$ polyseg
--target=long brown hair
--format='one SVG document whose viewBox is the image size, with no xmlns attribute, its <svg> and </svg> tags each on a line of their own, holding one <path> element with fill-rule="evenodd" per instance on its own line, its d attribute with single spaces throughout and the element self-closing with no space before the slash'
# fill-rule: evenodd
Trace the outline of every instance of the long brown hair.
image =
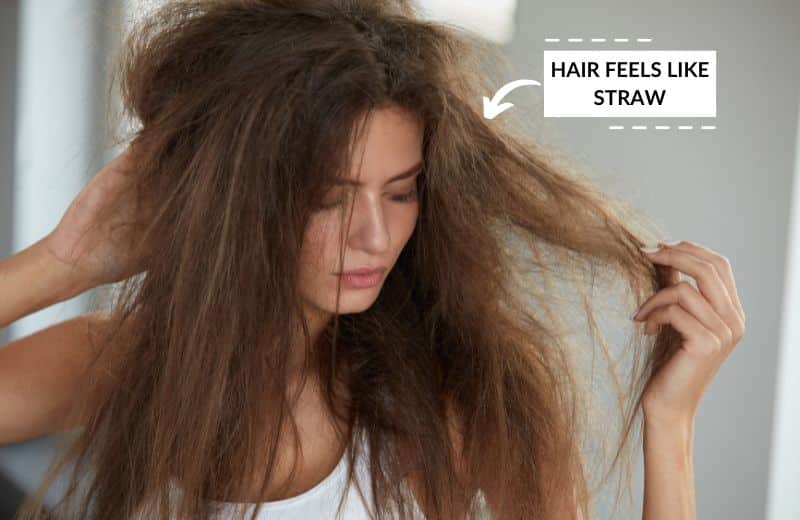
<svg viewBox="0 0 800 520">
<path fill-rule="evenodd" d="M 670 282 L 637 248 L 657 236 L 634 210 L 600 190 L 556 154 L 525 136 L 525 124 L 510 111 L 493 120 L 483 119 L 480 100 L 492 90 L 487 70 L 508 64 L 498 48 L 461 27 L 423 19 L 412 3 L 400 0 L 180 0 L 156 8 L 130 30 L 118 62 L 123 106 L 137 123 L 133 143 L 139 150 L 136 192 L 157 209 L 138 243 L 147 259 L 147 271 L 121 283 L 110 314 L 115 325 L 99 339 L 96 360 L 74 413 L 89 417 L 76 436 L 65 432 L 59 458 L 18 516 L 23 520 L 43 517 L 42 494 L 68 462 L 75 462 L 66 491 L 56 510 L 69 518 L 159 518 L 208 515 L 207 497 L 242 495 L 246 475 L 261 474 L 266 489 L 283 425 L 292 419 L 286 362 L 297 333 L 286 324 L 302 322 L 308 372 L 320 377 L 330 411 L 345 421 L 354 462 L 361 440 L 367 440 L 375 514 L 393 511 L 406 519 L 413 509 L 403 476 L 420 475 L 419 506 L 428 518 L 472 517 L 488 506 L 494 519 L 591 518 L 594 493 L 616 472 L 630 480 L 632 438 L 644 383 L 676 340 L 669 326 L 656 336 L 644 336 L 629 322 L 619 322 L 631 332 L 628 351 L 610 349 L 592 308 L 609 297 L 595 290 L 622 286 L 624 298 L 603 311 L 625 317 L 649 294 Z M 327 186 L 350 171 L 352 146 L 365 113 L 390 104 L 402 107 L 424 121 L 424 171 L 419 177 L 420 208 L 417 226 L 373 305 L 362 313 L 337 315 L 312 347 L 296 289 L 299 250 L 308 216 Z M 594 369 L 597 355 L 604 361 L 613 399 L 603 404 Z M 176 474 L 185 493 L 177 504 L 168 502 L 169 481 Z M 451 413 L 461 437 L 456 451 L 447 424 Z M 613 439 L 610 462 L 598 447 Z M 340 393 L 336 381 L 346 381 L 349 398 Z M 599 474 L 589 463 L 604 460 Z"/>
</svg>

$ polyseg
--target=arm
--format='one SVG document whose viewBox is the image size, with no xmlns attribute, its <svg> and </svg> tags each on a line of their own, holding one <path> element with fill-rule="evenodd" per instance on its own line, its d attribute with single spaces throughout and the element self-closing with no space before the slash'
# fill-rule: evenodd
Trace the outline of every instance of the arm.
<svg viewBox="0 0 800 520">
<path fill-rule="evenodd" d="M 83 379 L 87 365 L 90 342 L 89 331 L 107 322 L 103 313 L 92 313 L 70 319 L 11 342 L 0 350 L 0 445 L 30 439 L 62 429 L 68 429 L 77 425 L 62 424 L 70 408 L 72 399 Z M 0 300 L 0 320 L 5 325 L 49 305 L 82 293 L 84 285 L 68 276 L 68 271 L 49 255 L 40 241 L 21 252 L 0 262 L 0 294 L 8 295 Z"/>
<path fill-rule="evenodd" d="M 696 518 L 692 460 L 694 418 L 703 393 L 725 360 L 744 335 L 745 315 L 739 299 L 729 260 L 713 251 L 688 241 L 660 242 L 657 249 L 642 248 L 654 263 L 668 266 L 669 284 L 648 298 L 634 315 L 633 320 L 645 322 L 644 333 L 653 335 L 664 325 L 671 325 L 680 336 L 680 341 L 667 360 L 652 373 L 641 399 L 645 419 L 643 432 L 645 475 L 643 518 L 647 520 L 673 519 L 692 520 Z M 680 279 L 682 272 L 695 278 L 698 287 Z"/>
<path fill-rule="evenodd" d="M 13 256 L 0 261 L 0 292 L 3 296 L 0 300 L 0 329 L 34 312 L 59 302 L 67 300 L 86 290 L 79 281 L 72 276 L 66 266 L 47 253 L 44 240 L 42 239 Z"/>
<path fill-rule="evenodd" d="M 141 231 L 152 216 L 153 208 L 152 201 L 136 198 L 135 155 L 130 147 L 101 169 L 72 202 L 54 230 L 38 241 L 10 258 L 0 261 L 0 329 L 37 310 L 71 298 L 93 287 L 123 280 L 144 270 L 144 260 L 133 246 L 140 237 Z"/>
<path fill-rule="evenodd" d="M 643 435 L 644 467 L 644 481 L 643 520 L 654 520 L 669 519 L 692 520 L 696 519 L 695 491 L 692 458 L 693 436 L 693 424 L 688 421 L 684 423 L 661 423 L 645 416 Z"/>
<path fill-rule="evenodd" d="M 122 280 L 144 270 L 144 259 L 133 246 L 152 213 L 152 203 L 136 196 L 135 155 L 131 146 L 97 173 L 71 204 L 54 230 L 42 239 L 11 257 L 0 261 L 0 327 L 4 327 L 31 313 L 55 303 L 69 299 L 93 287 Z M 19 441 L 80 425 L 85 419 L 69 415 L 76 394 L 85 380 L 96 342 L 94 332 L 101 329 L 101 339 L 112 321 L 106 313 L 91 313 L 56 324 L 12 342 L 0 350 L 0 444 Z M 95 365 L 101 378 L 106 380 L 106 368 Z"/>
</svg>

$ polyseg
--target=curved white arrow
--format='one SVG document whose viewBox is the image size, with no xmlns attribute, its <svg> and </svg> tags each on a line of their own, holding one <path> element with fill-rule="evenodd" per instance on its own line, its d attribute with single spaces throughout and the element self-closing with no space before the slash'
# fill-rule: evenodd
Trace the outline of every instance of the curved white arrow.
<svg viewBox="0 0 800 520">
<path fill-rule="evenodd" d="M 510 82 L 501 87 L 494 95 L 491 100 L 485 96 L 483 98 L 483 114 L 486 119 L 493 119 L 505 110 L 515 105 L 509 102 L 500 104 L 500 101 L 511 91 L 521 86 L 528 85 L 537 85 L 541 86 L 540 82 L 534 80 L 524 79 L 519 79 Z"/>
</svg>

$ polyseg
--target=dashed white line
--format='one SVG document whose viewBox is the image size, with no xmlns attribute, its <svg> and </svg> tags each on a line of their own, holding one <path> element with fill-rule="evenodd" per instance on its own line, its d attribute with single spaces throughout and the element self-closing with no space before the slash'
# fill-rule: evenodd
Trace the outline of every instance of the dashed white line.
<svg viewBox="0 0 800 520">
<path fill-rule="evenodd" d="M 561 42 L 561 38 L 546 37 L 543 41 L 550 43 L 556 43 Z M 607 38 L 591 38 L 590 41 L 596 43 L 603 43 L 607 41 Z M 652 38 L 635 38 L 635 41 L 638 42 L 647 43 L 652 42 Z M 567 38 L 566 40 L 569 42 L 583 42 L 585 38 Z M 614 42 L 628 42 L 632 39 L 628 38 L 613 38 Z"/>
<path fill-rule="evenodd" d="M 648 127 L 645 125 L 632 125 L 629 127 L 633 130 L 646 130 Z M 654 125 L 653 128 L 657 130 L 668 130 L 672 127 L 668 125 Z M 621 130 L 625 129 L 625 125 L 610 125 L 607 127 L 611 130 Z M 690 130 L 695 127 L 691 125 L 681 125 L 676 127 L 677 129 L 682 130 Z M 699 127 L 704 130 L 711 130 L 716 129 L 716 125 L 704 125 Z"/>
</svg>

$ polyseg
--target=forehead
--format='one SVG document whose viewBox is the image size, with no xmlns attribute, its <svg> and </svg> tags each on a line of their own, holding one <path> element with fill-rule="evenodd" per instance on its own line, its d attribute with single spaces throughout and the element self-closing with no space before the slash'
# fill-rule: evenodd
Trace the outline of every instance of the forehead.
<svg viewBox="0 0 800 520">
<path fill-rule="evenodd" d="M 404 174 L 413 174 L 422 164 L 423 159 L 422 150 L 424 127 L 415 115 L 395 106 L 390 106 L 372 110 L 362 132 L 355 143 L 352 170 L 347 178 L 339 183 L 364 184 L 389 182 L 394 178 Z"/>
</svg>

